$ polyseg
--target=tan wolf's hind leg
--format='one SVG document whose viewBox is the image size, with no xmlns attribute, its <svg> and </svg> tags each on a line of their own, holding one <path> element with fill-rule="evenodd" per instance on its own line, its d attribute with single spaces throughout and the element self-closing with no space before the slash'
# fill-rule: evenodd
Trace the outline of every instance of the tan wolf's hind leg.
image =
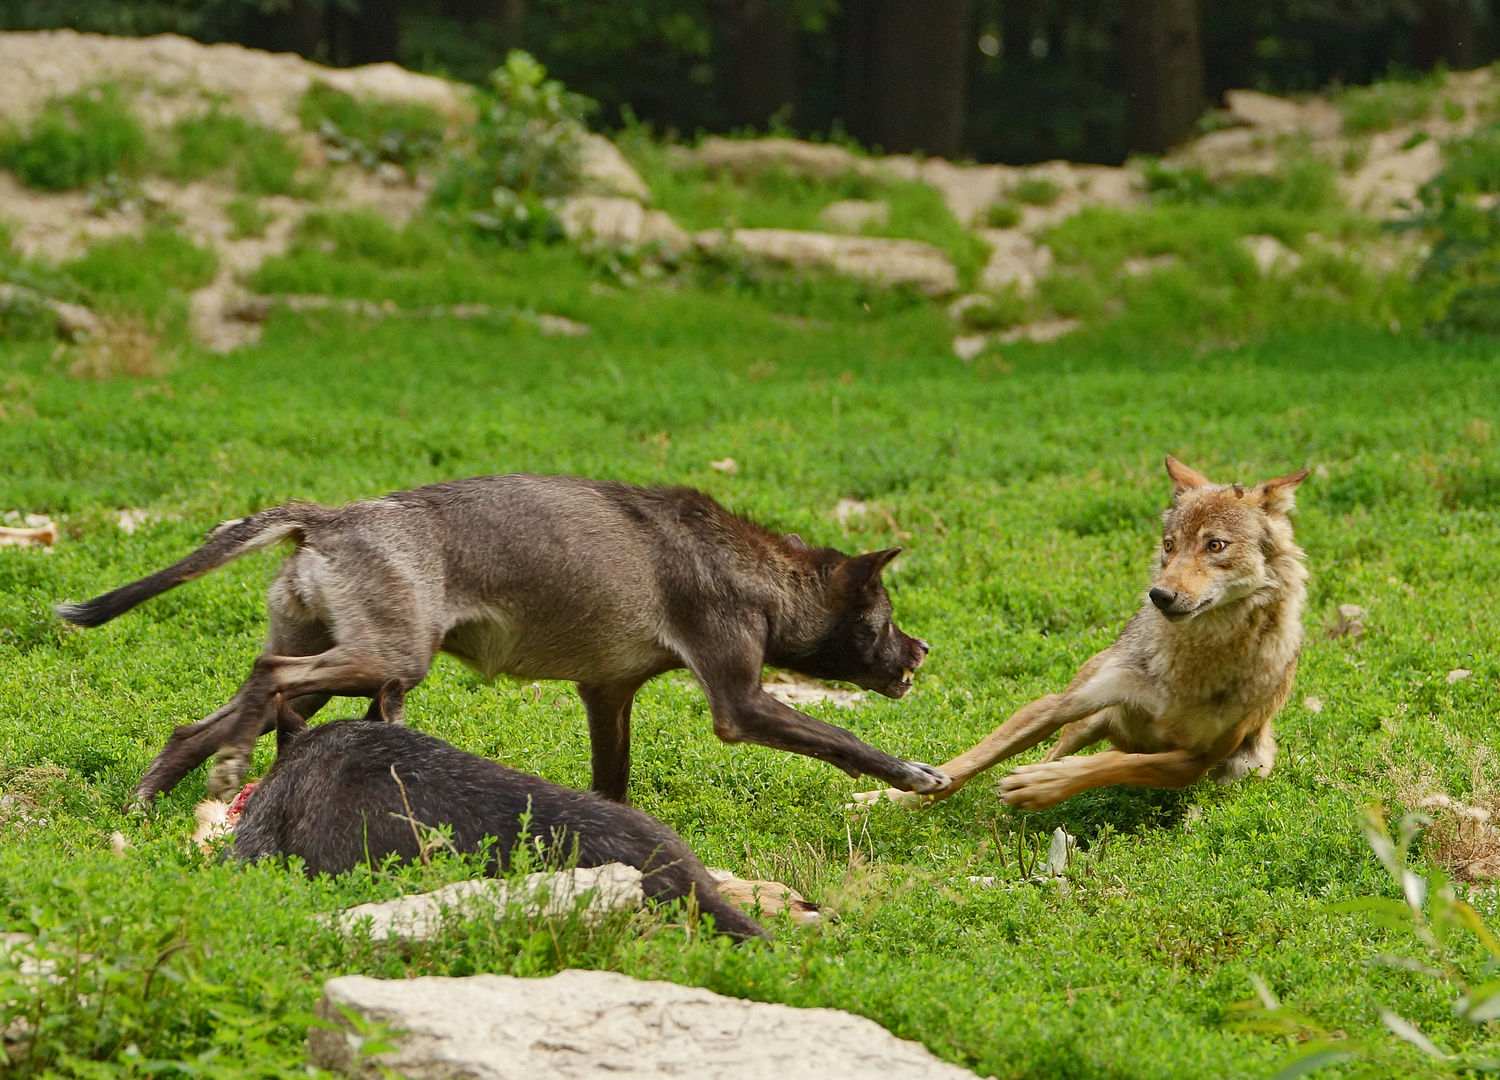
<svg viewBox="0 0 1500 1080">
<path fill-rule="evenodd" d="M 1187 787 L 1204 777 L 1213 761 L 1191 751 L 1179 750 L 1150 754 L 1136 754 L 1110 750 L 1091 755 L 1044 762 L 1019 767 L 1000 779 L 998 786 L 1002 799 L 1011 806 L 1031 810 L 1049 807 L 1083 791 L 1113 785 L 1177 788 Z"/>
<path fill-rule="evenodd" d="M 1103 709 L 1089 717 L 1066 725 L 1059 734 L 1058 741 L 1042 760 L 1052 761 L 1069 756 L 1098 742 L 1107 736 L 1110 724 L 1114 717 L 1113 709 Z"/>
</svg>

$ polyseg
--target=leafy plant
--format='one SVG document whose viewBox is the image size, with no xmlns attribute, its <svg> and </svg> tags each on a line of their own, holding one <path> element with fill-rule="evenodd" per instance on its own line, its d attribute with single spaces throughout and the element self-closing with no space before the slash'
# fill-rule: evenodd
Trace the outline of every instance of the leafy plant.
<svg viewBox="0 0 1500 1080">
<path fill-rule="evenodd" d="M 1389 953 L 1376 955 L 1370 963 L 1434 979 L 1451 989 L 1453 1016 L 1477 1028 L 1500 1018 L 1500 943 L 1471 904 L 1457 898 L 1445 875 L 1436 867 L 1421 875 L 1408 867 L 1411 849 L 1428 817 L 1421 814 L 1405 814 L 1394 842 L 1378 809 L 1365 808 L 1360 821 L 1367 841 L 1392 881 L 1400 898 L 1369 898 L 1330 905 L 1332 912 L 1363 915 L 1376 925 L 1410 939 L 1428 959 Z M 1254 979 L 1259 1000 L 1239 1005 L 1243 1018 L 1234 1025 L 1242 1030 L 1291 1035 L 1304 1043 L 1276 1074 L 1276 1080 L 1286 1080 L 1355 1060 L 1375 1068 L 1374 1075 L 1437 1077 L 1500 1073 L 1500 1047 L 1457 1053 L 1445 1051 L 1416 1025 L 1384 1006 L 1378 1009 L 1379 1019 L 1388 1032 L 1425 1055 L 1419 1064 L 1387 1042 L 1365 1039 L 1331 1039 L 1329 1031 L 1315 1020 L 1282 1007 L 1263 981 Z M 1467 959 L 1457 940 L 1461 934 L 1477 940 L 1489 957 L 1479 970 L 1479 983 L 1465 971 Z"/>
<path fill-rule="evenodd" d="M 984 216 L 985 224 L 991 228 L 1002 229 L 1011 228 L 1018 224 L 1021 216 L 1020 208 L 1013 202 L 1007 200 L 1003 200 L 991 204 L 986 208 Z"/>
<path fill-rule="evenodd" d="M 1048 206 L 1055 202 L 1062 193 L 1062 188 L 1049 178 L 1044 176 L 1028 175 L 1011 188 L 1010 194 L 1015 200 L 1025 203 L 1042 206 Z"/>
<path fill-rule="evenodd" d="M 587 99 L 567 91 L 560 82 L 546 78 L 546 69 L 527 53 L 513 49 L 504 65 L 491 73 L 489 99 L 482 104 L 468 151 L 452 160 L 434 195 L 436 203 L 465 210 L 472 224 L 516 242 L 550 237 L 556 233 L 547 199 L 573 192 L 580 183 L 580 154 L 587 131 L 582 119 L 593 106 Z"/>
<path fill-rule="evenodd" d="M 78 188 L 113 173 L 136 174 L 146 166 L 150 154 L 144 130 L 132 112 L 122 91 L 115 84 L 107 84 L 49 100 L 24 134 L 14 130 L 0 141 L 0 164 L 15 171 L 27 186 L 47 190 L 64 190 Z"/>
</svg>

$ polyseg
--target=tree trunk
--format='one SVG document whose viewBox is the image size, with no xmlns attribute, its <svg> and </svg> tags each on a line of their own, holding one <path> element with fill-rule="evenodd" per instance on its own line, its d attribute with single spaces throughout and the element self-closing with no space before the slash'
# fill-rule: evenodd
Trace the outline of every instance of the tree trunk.
<svg viewBox="0 0 1500 1080">
<path fill-rule="evenodd" d="M 1123 43 L 1127 96 L 1127 131 L 1130 149 L 1161 154 L 1186 138 L 1203 109 L 1203 67 L 1196 0 L 1125 0 Z"/>
<path fill-rule="evenodd" d="M 873 141 L 889 152 L 920 151 L 949 158 L 959 151 L 965 96 L 965 77 L 972 33 L 972 0 L 876 0 L 870 95 L 874 106 Z"/>
<path fill-rule="evenodd" d="M 399 0 L 360 0 L 358 12 L 347 17 L 348 60 L 351 64 L 358 65 L 397 60 L 399 43 L 398 8 Z"/>
<path fill-rule="evenodd" d="M 770 0 L 743 0 L 732 9 L 725 28 L 725 51 L 728 70 L 726 97 L 730 123 L 736 126 L 766 127 L 769 119 L 795 101 L 797 73 L 798 25 L 784 5 Z"/>
</svg>

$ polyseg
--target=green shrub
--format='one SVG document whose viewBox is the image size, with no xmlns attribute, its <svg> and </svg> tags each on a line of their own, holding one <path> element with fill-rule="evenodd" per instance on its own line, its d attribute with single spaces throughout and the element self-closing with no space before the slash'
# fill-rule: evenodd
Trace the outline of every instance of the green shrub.
<svg viewBox="0 0 1500 1080">
<path fill-rule="evenodd" d="M 1416 82 L 1392 79 L 1364 87 L 1349 88 L 1338 96 L 1337 103 L 1343 115 L 1345 134 L 1356 135 L 1385 130 L 1400 123 L 1422 120 L 1431 112 L 1435 87 L 1441 83 L 1441 73 L 1436 73 L 1436 84 L 1433 75 Z"/>
<path fill-rule="evenodd" d="M 1007 200 L 993 203 L 986 209 L 984 217 L 985 224 L 991 228 L 1001 229 L 1012 228 L 1018 224 L 1021 216 L 1020 208 L 1013 202 Z"/>
<path fill-rule="evenodd" d="M 501 187 L 517 195 L 541 198 L 564 195 L 576 189 L 580 183 L 579 156 L 587 132 L 582 119 L 593 106 L 587 99 L 567 91 L 560 82 L 546 78 L 546 69 L 527 53 L 513 49 L 505 65 L 491 74 L 491 97 L 482 107 L 472 135 L 473 150 L 453 162 L 436 193 L 437 201 L 486 211 L 495 205 L 494 190 Z"/>
<path fill-rule="evenodd" d="M 315 82 L 304 95 L 299 107 L 299 118 L 305 128 L 318 133 L 329 146 L 329 158 L 337 163 L 353 162 L 371 170 L 383 162 L 394 163 L 410 171 L 437 156 L 443 143 L 445 125 L 441 117 L 429 106 L 420 103 L 358 98 L 320 82 Z"/>
<path fill-rule="evenodd" d="M 237 188 L 243 192 L 260 195 L 292 193 L 295 187 L 295 175 L 301 163 L 300 152 L 280 133 L 222 110 L 216 105 L 200 116 L 183 118 L 173 125 L 171 133 L 174 149 L 167 171 L 172 178 L 183 181 L 196 179 L 223 169 L 233 169 Z"/>
<path fill-rule="evenodd" d="M 1043 176 L 1026 176 L 1011 189 L 1010 194 L 1015 200 L 1025 203 L 1042 206 L 1052 205 L 1060 196 L 1063 189 L 1053 181 Z"/>
<path fill-rule="evenodd" d="M 1218 179 L 1210 178 L 1202 169 L 1169 167 L 1158 161 L 1149 162 L 1144 171 L 1147 189 L 1159 202 L 1207 206 L 1276 207 L 1303 213 L 1319 213 L 1343 207 L 1332 165 L 1308 154 L 1295 152 L 1284 157 L 1275 174 L 1234 174 Z"/>
<path fill-rule="evenodd" d="M 0 163 L 16 172 L 26 186 L 47 190 L 75 189 L 113 173 L 137 174 L 148 162 L 148 143 L 143 129 L 116 86 L 107 84 L 48 101 L 24 135 L 14 131 L 0 143 Z"/>
<path fill-rule="evenodd" d="M 1039 291 L 1042 297 L 1060 317 L 1088 320 L 1096 319 L 1105 312 L 1105 293 L 1090 275 L 1076 273 L 1057 273 L 1044 278 L 1039 284 Z"/>
</svg>

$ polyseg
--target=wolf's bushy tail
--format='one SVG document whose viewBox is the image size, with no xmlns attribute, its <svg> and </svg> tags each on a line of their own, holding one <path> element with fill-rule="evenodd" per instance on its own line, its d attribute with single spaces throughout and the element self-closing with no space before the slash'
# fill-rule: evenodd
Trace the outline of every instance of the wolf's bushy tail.
<svg viewBox="0 0 1500 1080">
<path fill-rule="evenodd" d="M 243 555 L 271 545 L 311 524 L 318 508 L 310 505 L 291 505 L 272 508 L 218 527 L 203 546 L 171 566 L 88 601 L 55 605 L 54 610 L 64 620 L 80 626 L 95 627 L 178 585 L 214 570 Z"/>
</svg>

